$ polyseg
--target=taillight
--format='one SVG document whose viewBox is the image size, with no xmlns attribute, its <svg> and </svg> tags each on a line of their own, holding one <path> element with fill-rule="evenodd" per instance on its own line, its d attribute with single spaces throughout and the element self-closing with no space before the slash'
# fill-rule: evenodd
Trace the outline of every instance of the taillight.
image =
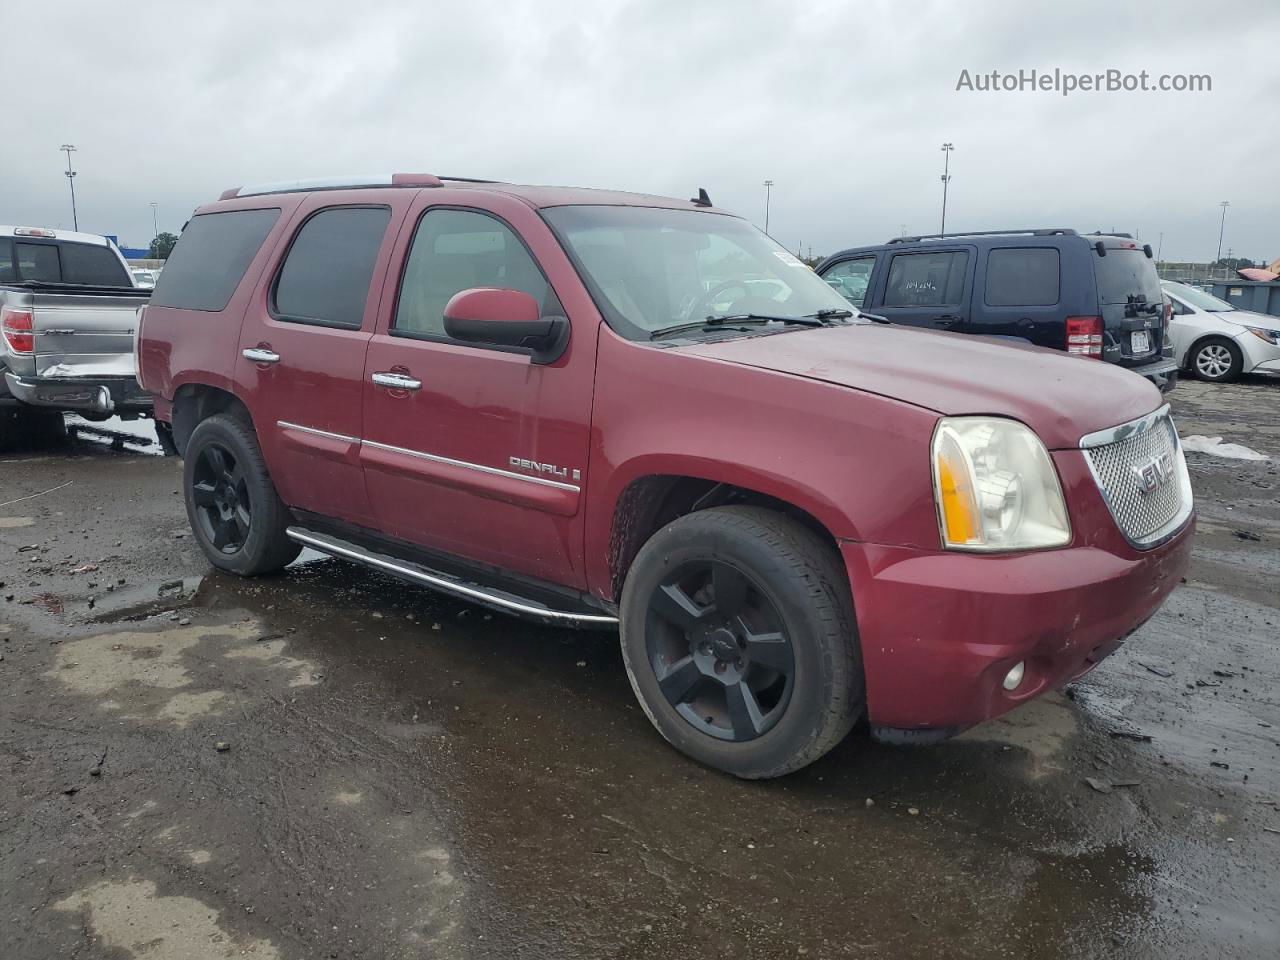
<svg viewBox="0 0 1280 960">
<path fill-rule="evenodd" d="M 34 351 L 33 320 L 31 311 L 6 306 L 0 309 L 0 332 L 12 353 L 31 355 Z"/>
<path fill-rule="evenodd" d="M 1077 316 L 1066 318 L 1066 348 L 1068 353 L 1102 359 L 1102 338 L 1103 322 L 1100 316 Z"/>
<path fill-rule="evenodd" d="M 137 308 L 133 340 L 133 355 L 135 367 L 135 376 L 141 388 L 142 386 L 141 338 L 146 308 L 146 304 Z"/>
<path fill-rule="evenodd" d="M 1163 316 L 1163 328 L 1167 331 L 1170 325 L 1173 312 L 1172 303 L 1167 301 L 1164 303 Z"/>
</svg>

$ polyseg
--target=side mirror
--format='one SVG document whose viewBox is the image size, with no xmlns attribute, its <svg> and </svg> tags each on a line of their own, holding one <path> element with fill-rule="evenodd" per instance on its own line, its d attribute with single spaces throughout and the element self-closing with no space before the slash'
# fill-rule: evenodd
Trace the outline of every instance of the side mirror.
<svg viewBox="0 0 1280 960">
<path fill-rule="evenodd" d="M 444 313 L 444 331 L 452 338 L 467 342 L 528 349 L 534 363 L 551 363 L 562 354 L 568 337 L 569 326 L 566 317 L 542 317 L 537 300 L 529 294 L 511 289 L 487 288 L 471 288 L 456 293 L 447 303 Z"/>
</svg>

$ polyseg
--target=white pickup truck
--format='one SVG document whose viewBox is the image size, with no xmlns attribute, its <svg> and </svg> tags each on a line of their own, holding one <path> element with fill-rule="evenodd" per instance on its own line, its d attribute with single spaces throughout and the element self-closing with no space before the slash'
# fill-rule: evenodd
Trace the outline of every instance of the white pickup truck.
<svg viewBox="0 0 1280 960">
<path fill-rule="evenodd" d="M 128 266 L 116 247 L 106 237 L 69 231 L 0 225 L 0 413 L 7 413 L 0 424 L 16 419 L 19 425 L 59 420 L 63 411 L 72 411 L 94 421 L 114 416 L 130 419 L 150 415 L 151 399 L 137 384 L 133 340 L 138 311 L 152 291 L 136 288 Z"/>
</svg>

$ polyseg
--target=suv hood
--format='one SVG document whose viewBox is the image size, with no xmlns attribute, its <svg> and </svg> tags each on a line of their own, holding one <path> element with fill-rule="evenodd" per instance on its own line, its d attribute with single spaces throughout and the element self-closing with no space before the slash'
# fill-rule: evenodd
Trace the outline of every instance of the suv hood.
<svg viewBox="0 0 1280 960">
<path fill-rule="evenodd" d="M 712 359 L 835 384 L 891 398 L 948 415 L 990 414 L 1020 420 L 1033 428 L 1050 449 L 1076 448 L 1082 436 L 1144 415 L 1162 406 L 1159 391 L 1144 378 L 1110 364 L 1048 349 L 977 336 L 930 331 L 903 326 L 863 323 L 704 343 L 675 349 Z"/>
</svg>

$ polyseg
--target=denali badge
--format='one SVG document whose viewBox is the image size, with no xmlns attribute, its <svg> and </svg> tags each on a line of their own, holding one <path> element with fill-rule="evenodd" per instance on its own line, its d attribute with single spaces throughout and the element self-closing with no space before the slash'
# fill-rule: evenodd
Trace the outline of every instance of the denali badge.
<svg viewBox="0 0 1280 960">
<path fill-rule="evenodd" d="M 1133 468 L 1138 477 L 1139 487 L 1143 494 L 1149 494 L 1164 486 L 1172 480 L 1174 467 L 1172 453 L 1166 452 L 1158 456 L 1150 458 L 1147 462 Z"/>
<path fill-rule="evenodd" d="M 549 475 L 560 480 L 571 480 L 575 483 L 581 481 L 580 469 L 570 469 L 513 456 L 508 459 L 510 466 L 517 469 L 526 470 Z"/>
</svg>

